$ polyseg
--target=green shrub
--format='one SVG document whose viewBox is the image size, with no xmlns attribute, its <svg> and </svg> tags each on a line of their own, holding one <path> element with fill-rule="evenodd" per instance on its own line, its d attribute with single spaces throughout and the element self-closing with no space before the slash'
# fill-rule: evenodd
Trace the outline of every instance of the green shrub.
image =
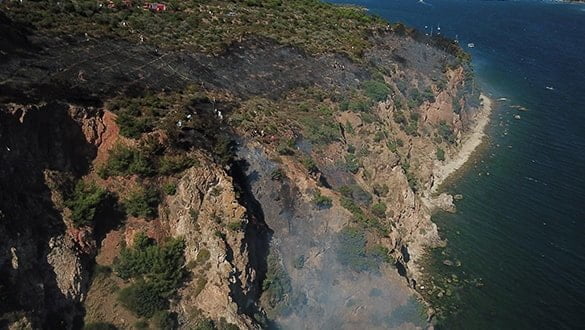
<svg viewBox="0 0 585 330">
<path fill-rule="evenodd" d="M 384 138 L 385 140 L 385 136 L 384 132 L 380 131 L 379 131 L 375 133 L 374 138 L 373 137 L 374 142 L 379 142 L 383 140 Z"/>
<path fill-rule="evenodd" d="M 414 192 L 418 191 L 418 181 L 414 175 L 410 170 L 410 164 L 407 162 L 405 162 L 401 165 L 405 173 L 406 178 L 410 187 Z"/>
<path fill-rule="evenodd" d="M 357 202 L 363 205 L 367 205 L 371 204 L 372 200 L 371 194 L 362 189 L 359 185 L 355 184 L 347 185 L 339 187 L 340 193 L 345 197 Z"/>
<path fill-rule="evenodd" d="M 359 115 L 363 122 L 367 124 L 371 124 L 373 123 L 380 122 L 380 118 L 376 115 L 371 113 L 362 113 Z"/>
<path fill-rule="evenodd" d="M 220 164 L 225 165 L 229 164 L 235 157 L 235 142 L 228 136 L 224 134 L 220 134 L 214 144 L 212 151 L 214 155 L 214 159 Z"/>
<path fill-rule="evenodd" d="M 439 147 L 438 147 L 436 151 L 436 156 L 439 161 L 444 161 L 445 159 L 445 153 L 443 149 Z"/>
<path fill-rule="evenodd" d="M 105 277 L 109 276 L 112 272 L 112 271 L 111 267 L 103 265 L 98 264 L 96 263 L 93 268 L 93 272 L 92 274 L 93 278 L 102 277 L 102 276 Z"/>
<path fill-rule="evenodd" d="M 416 121 L 409 121 L 407 125 L 403 127 L 405 131 L 408 135 L 415 136 L 419 135 L 418 134 L 418 122 Z"/>
<path fill-rule="evenodd" d="M 308 172 L 312 174 L 320 172 L 315 162 L 312 158 L 308 157 L 305 157 L 301 159 L 301 162 L 305 167 L 308 171 Z"/>
<path fill-rule="evenodd" d="M 350 227 L 345 227 L 339 234 L 338 239 L 337 256 L 339 261 L 342 265 L 347 266 L 356 271 L 367 271 L 376 267 L 368 258 L 365 248 L 366 248 L 366 239 L 365 234 L 361 229 Z"/>
<path fill-rule="evenodd" d="M 201 319 L 196 322 L 194 330 L 217 330 L 212 320 L 204 318 L 205 319 Z M 246 0 L 249 1 L 253 1 L 251 0 Z"/>
<path fill-rule="evenodd" d="M 160 201 L 158 192 L 154 189 L 150 188 L 140 188 L 130 193 L 128 197 L 124 200 L 124 204 L 126 212 L 131 215 L 135 217 L 153 218 L 157 216 L 158 210 L 158 206 Z"/>
<path fill-rule="evenodd" d="M 388 185 L 384 183 L 384 184 L 375 183 L 373 186 L 373 191 L 376 195 L 381 197 L 385 196 L 389 193 L 389 189 Z"/>
<path fill-rule="evenodd" d="M 285 141 L 281 141 L 277 146 L 277 152 L 281 155 L 294 155 L 295 151 L 294 150 L 294 143 L 292 140 L 289 140 Z"/>
<path fill-rule="evenodd" d="M 152 130 L 154 126 L 152 120 L 149 118 L 141 118 L 134 115 L 130 113 L 125 111 L 118 114 L 116 121 L 116 123 L 120 129 L 120 133 L 122 136 L 135 139 L 140 137 L 143 133 L 148 132 Z"/>
<path fill-rule="evenodd" d="M 388 248 L 379 244 L 375 245 L 368 249 L 368 252 L 371 258 L 373 258 L 381 262 L 392 263 L 393 261 Z"/>
<path fill-rule="evenodd" d="M 270 176 L 271 178 L 271 180 L 278 181 L 282 181 L 284 177 L 284 172 L 279 168 L 276 169 L 272 171 Z"/>
<path fill-rule="evenodd" d="M 229 222 L 227 225 L 228 229 L 232 231 L 241 231 L 243 228 L 243 223 L 240 221 L 232 221 L 234 222 Z"/>
<path fill-rule="evenodd" d="M 414 109 L 419 107 L 424 102 L 424 98 L 423 96 L 417 88 L 413 88 L 410 94 L 408 101 L 407 101 L 409 108 Z"/>
<path fill-rule="evenodd" d="M 303 255 L 296 257 L 293 261 L 293 267 L 297 269 L 302 269 L 304 266 L 306 259 L 307 258 Z"/>
<path fill-rule="evenodd" d="M 355 112 L 359 112 L 363 113 L 369 111 L 371 106 L 371 104 L 370 103 L 363 100 L 354 100 L 349 103 L 348 108 L 350 111 Z"/>
<path fill-rule="evenodd" d="M 363 85 L 366 95 L 373 100 L 377 102 L 385 101 L 387 98 L 390 91 L 388 87 L 385 83 L 380 81 L 370 80 L 371 81 L 366 81 Z"/>
<path fill-rule="evenodd" d="M 84 325 L 83 330 L 116 330 L 117 328 L 116 326 L 110 323 L 104 322 L 92 322 Z"/>
<path fill-rule="evenodd" d="M 206 248 L 201 248 L 197 256 L 196 262 L 198 265 L 202 265 L 206 263 L 209 259 L 210 258 L 210 254 L 209 250 L 205 249 Z"/>
<path fill-rule="evenodd" d="M 313 202 L 320 208 L 330 208 L 332 205 L 332 199 L 326 196 L 324 196 L 319 192 L 321 191 L 316 191 L 313 197 Z"/>
<path fill-rule="evenodd" d="M 403 125 L 407 124 L 408 121 L 403 111 L 399 110 L 400 111 L 395 111 L 393 114 L 393 118 L 394 122 L 398 124 Z"/>
<path fill-rule="evenodd" d="M 345 128 L 346 132 L 350 134 L 355 134 L 355 130 L 352 124 L 348 121 L 347 123 L 346 121 Z"/>
<path fill-rule="evenodd" d="M 378 217 L 380 218 L 384 218 L 385 217 L 386 211 L 387 208 L 385 204 L 380 202 L 381 203 L 377 203 L 372 206 L 372 213 Z"/>
<path fill-rule="evenodd" d="M 169 175 L 181 172 L 197 164 L 195 160 L 184 155 L 165 155 L 159 159 L 158 168 L 158 173 L 162 175 Z"/>
<path fill-rule="evenodd" d="M 214 232 L 214 236 L 215 236 L 223 240 L 227 239 L 226 238 L 226 233 L 225 235 L 222 231 L 218 230 L 215 230 Z"/>
<path fill-rule="evenodd" d="M 439 124 L 438 129 L 438 133 L 444 141 L 446 141 L 451 144 L 453 144 L 456 142 L 456 138 L 454 133 L 452 129 L 445 121 L 441 121 Z"/>
<path fill-rule="evenodd" d="M 121 278 L 126 279 L 135 278 L 136 282 L 120 291 L 118 297 L 123 306 L 139 316 L 150 317 L 157 311 L 165 310 L 168 306 L 168 299 L 180 285 L 185 275 L 183 251 L 186 245 L 182 239 L 172 239 L 162 245 L 158 245 L 141 232 L 135 236 L 133 248 L 123 248 L 114 264 L 114 270 Z"/>
<path fill-rule="evenodd" d="M 149 317 L 153 316 L 155 312 L 166 309 L 168 306 L 168 301 L 158 293 L 157 289 L 153 284 L 142 281 L 138 282 L 120 290 L 118 295 L 118 299 L 125 308 L 131 311 L 138 316 L 143 317 Z"/>
<path fill-rule="evenodd" d="M 96 211 L 105 200 L 107 198 L 108 194 L 106 190 L 98 186 L 94 183 L 87 184 L 80 180 L 78 181 L 72 194 L 65 200 L 65 204 L 72 212 L 71 217 L 74 224 L 77 227 L 92 225 L 94 220 Z"/>
<path fill-rule="evenodd" d="M 223 317 L 221 318 L 220 319 L 218 326 L 217 324 L 217 329 L 220 330 L 239 330 L 239 327 L 233 324 L 227 322 L 227 320 Z"/>
<path fill-rule="evenodd" d="M 157 311 L 152 317 L 151 321 L 155 328 L 159 330 L 173 330 L 177 328 L 178 324 L 176 315 L 167 311 Z"/>
<path fill-rule="evenodd" d="M 307 117 L 300 120 L 303 127 L 305 137 L 312 142 L 319 145 L 325 145 L 337 141 L 341 139 L 339 124 L 333 120 L 329 116 L 326 120 L 322 120 L 319 118 Z"/>
<path fill-rule="evenodd" d="M 110 152 L 109 157 L 105 165 L 99 169 L 99 173 L 102 178 L 106 178 L 110 176 L 119 176 L 135 174 L 142 176 L 153 176 L 156 172 L 151 159 L 141 151 L 135 148 L 125 146 L 118 144 Z"/>
<path fill-rule="evenodd" d="M 430 87 L 428 87 L 423 91 L 422 96 L 422 98 L 427 101 L 431 103 L 435 102 L 435 96 L 433 92 Z"/>
<path fill-rule="evenodd" d="M 356 156 L 353 154 L 349 154 L 345 156 L 345 167 L 347 171 L 353 174 L 357 173 L 360 167 L 360 165 L 358 161 Z"/>
<path fill-rule="evenodd" d="M 139 320 L 134 323 L 134 329 L 140 330 L 145 329 L 149 329 L 149 325 L 147 321 L 145 320 Z"/>
<path fill-rule="evenodd" d="M 174 195 L 176 194 L 177 184 L 173 183 L 168 183 L 163 185 L 163 190 L 166 195 Z"/>
<path fill-rule="evenodd" d="M 184 261 L 183 253 L 185 245 L 183 239 L 172 239 L 162 245 L 158 245 L 148 238 L 144 233 L 140 232 L 135 237 L 133 248 L 123 248 L 120 253 L 119 257 L 114 264 L 114 270 L 122 279 L 127 279 L 145 276 L 149 277 L 153 275 L 157 277 L 156 285 L 161 293 L 172 291 L 179 283 L 182 280 L 184 273 L 183 265 Z"/>
</svg>

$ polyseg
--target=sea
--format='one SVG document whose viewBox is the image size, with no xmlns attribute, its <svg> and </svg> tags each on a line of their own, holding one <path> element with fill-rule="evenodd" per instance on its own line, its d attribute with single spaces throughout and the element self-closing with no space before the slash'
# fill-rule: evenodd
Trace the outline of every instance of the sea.
<svg viewBox="0 0 585 330">
<path fill-rule="evenodd" d="M 360 5 L 392 22 L 402 22 L 428 34 L 432 31 L 457 40 L 473 57 L 472 63 L 476 79 L 483 91 L 495 101 L 496 106 L 488 130 L 487 144 L 469 166 L 444 188 L 448 192 L 462 195 L 455 214 L 437 214 L 432 217 L 439 227 L 441 236 L 448 242 L 447 247 L 430 251 L 425 267 L 429 275 L 429 282 L 442 287 L 445 292 L 430 295 L 429 299 L 438 310 L 437 329 L 585 329 L 585 5 L 544 1 L 417 0 L 353 0 L 332 2 Z"/>
</svg>

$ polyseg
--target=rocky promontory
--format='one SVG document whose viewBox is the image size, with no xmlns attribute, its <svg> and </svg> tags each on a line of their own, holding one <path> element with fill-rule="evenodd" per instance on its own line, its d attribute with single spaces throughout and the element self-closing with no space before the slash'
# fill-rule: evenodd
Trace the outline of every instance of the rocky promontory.
<svg viewBox="0 0 585 330">
<path fill-rule="evenodd" d="M 160 328 L 231 329 L 324 327 L 421 328 L 428 323 L 417 311 L 417 280 L 422 273 L 417 264 L 426 249 L 442 244 L 425 199 L 436 182 L 437 167 L 453 160 L 475 124 L 480 102 L 467 56 L 454 42 L 441 38 L 428 38 L 400 24 L 390 24 L 355 7 L 340 7 L 311 0 L 296 1 L 176 1 L 154 8 L 140 1 L 6 1 L 0 4 L 0 275 L 0 321 L 3 326 L 31 328 Z"/>
</svg>

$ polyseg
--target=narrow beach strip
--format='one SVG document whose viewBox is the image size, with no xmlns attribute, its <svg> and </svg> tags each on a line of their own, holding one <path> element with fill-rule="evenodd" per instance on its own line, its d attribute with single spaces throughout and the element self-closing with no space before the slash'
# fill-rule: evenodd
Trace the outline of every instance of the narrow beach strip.
<svg viewBox="0 0 585 330">
<path fill-rule="evenodd" d="M 480 97 L 482 107 L 475 119 L 475 126 L 469 135 L 463 138 L 460 149 L 454 157 L 446 161 L 441 166 L 436 166 L 433 172 L 434 178 L 433 184 L 430 190 L 431 193 L 436 193 L 442 183 L 453 174 L 462 167 L 463 167 L 483 141 L 485 136 L 485 129 L 489 121 L 492 110 L 492 100 L 483 94 L 481 94 Z"/>
</svg>

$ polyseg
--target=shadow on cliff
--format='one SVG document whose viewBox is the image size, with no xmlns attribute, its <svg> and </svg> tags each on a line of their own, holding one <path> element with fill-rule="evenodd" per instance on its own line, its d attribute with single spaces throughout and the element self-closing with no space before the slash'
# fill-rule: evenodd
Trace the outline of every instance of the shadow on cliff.
<svg viewBox="0 0 585 330">
<path fill-rule="evenodd" d="M 257 285 L 255 290 L 247 295 L 241 292 L 236 292 L 238 301 L 243 301 L 246 303 L 238 305 L 244 308 L 243 312 L 252 317 L 258 320 L 259 310 L 256 304 L 262 293 L 262 284 L 266 276 L 267 268 L 267 260 L 270 243 L 272 239 L 273 232 L 266 223 L 264 212 L 262 206 L 255 196 L 250 183 L 253 179 L 253 175 L 247 175 L 249 165 L 246 160 L 241 159 L 233 161 L 230 169 L 230 173 L 238 190 L 239 202 L 246 207 L 249 222 L 245 234 L 249 250 L 249 259 L 257 273 Z M 231 288 L 237 290 L 242 287 L 237 283 Z"/>
<path fill-rule="evenodd" d="M 0 254 L 2 286 L 7 289 L 5 303 L 0 308 L 4 312 L 26 312 L 32 314 L 33 327 L 41 327 L 54 329 L 71 327 L 75 317 L 81 314 L 81 306 L 70 297 L 66 297 L 60 290 L 53 266 L 47 260 L 55 239 L 65 234 L 66 227 L 51 198 L 51 190 L 45 182 L 45 170 L 57 171 L 78 177 L 88 170 L 89 160 L 95 157 L 96 149 L 93 145 L 88 144 L 80 127 L 68 114 L 67 105 L 55 102 L 39 107 L 34 106 L 28 109 L 12 111 L 0 107 L 0 192 Z"/>
</svg>

